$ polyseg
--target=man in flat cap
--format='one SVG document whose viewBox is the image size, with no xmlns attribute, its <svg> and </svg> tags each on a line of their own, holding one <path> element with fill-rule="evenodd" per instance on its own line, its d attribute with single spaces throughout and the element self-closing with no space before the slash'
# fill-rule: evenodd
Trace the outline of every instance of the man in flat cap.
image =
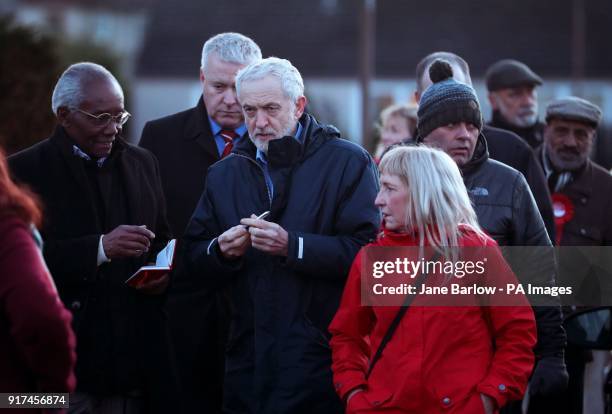
<svg viewBox="0 0 612 414">
<path fill-rule="evenodd" d="M 609 285 L 612 280 L 612 258 L 601 249 L 588 248 L 589 257 L 585 256 L 583 248 L 562 246 L 612 246 L 612 175 L 588 158 L 595 139 L 596 129 L 601 119 L 601 110 L 589 101 L 575 97 L 567 97 L 549 102 L 546 113 L 546 126 L 544 130 L 544 143 L 537 153 L 547 177 L 554 204 L 559 250 L 559 284 L 573 286 L 575 292 L 570 303 L 566 300 L 567 305 L 597 306 L 609 304 L 612 293 Z M 561 413 L 580 412 L 589 413 L 604 412 L 603 387 L 603 367 L 610 362 L 610 354 L 606 351 L 592 351 L 587 354 L 569 345 L 566 358 L 570 375 L 569 393 L 559 401 L 558 409 L 551 411 Z M 564 307 L 566 313 L 573 308 Z"/>
<path fill-rule="evenodd" d="M 489 100 L 493 110 L 492 118 L 489 124 L 495 127 L 505 129 L 514 132 L 526 141 L 533 148 L 537 148 L 542 142 L 542 133 L 544 124 L 538 121 L 537 86 L 543 85 L 542 79 L 525 64 L 516 60 L 506 59 L 497 62 L 490 66 L 485 75 L 486 85 L 489 92 Z"/>
</svg>

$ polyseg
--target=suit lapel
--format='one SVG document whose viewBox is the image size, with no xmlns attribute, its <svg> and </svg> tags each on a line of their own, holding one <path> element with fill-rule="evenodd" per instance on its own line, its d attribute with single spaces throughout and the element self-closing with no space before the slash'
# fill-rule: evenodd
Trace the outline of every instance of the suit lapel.
<svg viewBox="0 0 612 414">
<path fill-rule="evenodd" d="M 141 163 L 131 159 L 128 152 L 124 150 L 124 143 L 120 142 L 121 148 L 117 149 L 123 152 L 117 161 L 120 166 L 121 178 L 126 196 L 128 211 L 128 216 L 130 220 L 130 223 L 139 224 L 144 223 L 143 216 L 141 212 L 144 207 L 140 201 L 141 191 L 139 191 L 139 178 L 141 174 Z M 140 182 L 140 186 L 145 183 Z"/>
<path fill-rule="evenodd" d="M 78 157 L 73 154 L 72 143 L 62 128 L 58 126 L 54 132 L 50 139 L 56 146 L 59 152 L 60 156 L 68 167 L 70 176 L 74 181 L 78 193 L 91 214 L 91 218 L 95 224 L 98 231 L 102 231 L 102 226 L 99 219 L 98 209 L 95 203 L 94 196 L 82 162 Z"/>
<path fill-rule="evenodd" d="M 191 113 L 186 125 L 185 132 L 185 139 L 194 139 L 201 148 L 216 160 L 220 158 L 215 140 L 213 136 L 208 117 L 207 111 L 204 105 L 203 99 L 201 96 L 197 105 Z"/>
</svg>

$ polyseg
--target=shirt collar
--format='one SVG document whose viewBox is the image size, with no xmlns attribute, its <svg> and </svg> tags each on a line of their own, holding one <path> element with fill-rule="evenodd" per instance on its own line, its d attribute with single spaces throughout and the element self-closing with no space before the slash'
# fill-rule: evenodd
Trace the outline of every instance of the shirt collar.
<svg viewBox="0 0 612 414">
<path fill-rule="evenodd" d="M 217 123 L 209 116 L 208 117 L 209 121 L 213 135 L 214 136 L 218 135 L 223 128 Z M 234 129 L 235 133 L 240 137 L 241 137 L 245 134 L 246 130 L 246 126 L 243 122 L 239 127 Z"/>
<path fill-rule="evenodd" d="M 78 147 L 78 146 L 73 144 L 72 148 L 73 152 L 73 154 L 79 157 L 80 158 L 90 161 L 92 160 L 92 158 Z M 108 157 L 101 157 L 103 158 L 96 159 L 95 162 L 96 162 L 98 167 L 101 168 L 104 163 L 107 158 Z"/>
<path fill-rule="evenodd" d="M 259 149 L 257 149 L 256 154 L 256 160 L 266 165 L 267 165 L 267 156 L 264 152 Z M 293 136 L 298 142 L 302 142 L 302 132 L 303 128 L 300 122 L 298 122 L 296 132 Z"/>
</svg>

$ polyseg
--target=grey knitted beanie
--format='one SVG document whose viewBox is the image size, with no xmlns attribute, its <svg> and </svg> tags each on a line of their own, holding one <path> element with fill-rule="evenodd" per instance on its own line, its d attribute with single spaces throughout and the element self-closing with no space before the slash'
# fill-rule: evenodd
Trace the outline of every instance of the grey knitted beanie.
<svg viewBox="0 0 612 414">
<path fill-rule="evenodd" d="M 417 129 L 417 141 L 420 142 L 436 128 L 453 123 L 464 122 L 471 123 L 481 130 L 483 123 L 478 99 L 474 89 L 470 86 L 453 80 L 453 73 L 451 65 L 446 60 L 438 59 L 429 67 L 429 76 L 433 83 L 423 94 L 419 102 Z"/>
</svg>

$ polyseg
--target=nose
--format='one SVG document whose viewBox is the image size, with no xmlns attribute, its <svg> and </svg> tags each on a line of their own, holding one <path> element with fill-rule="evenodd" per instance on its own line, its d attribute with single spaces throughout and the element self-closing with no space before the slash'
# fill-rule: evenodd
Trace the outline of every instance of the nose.
<svg viewBox="0 0 612 414">
<path fill-rule="evenodd" d="M 261 129 L 265 128 L 268 124 L 268 120 L 267 116 L 264 111 L 258 110 L 255 116 L 255 125 L 256 127 Z"/>
<path fill-rule="evenodd" d="M 456 133 L 456 138 L 459 139 L 468 139 L 470 135 L 468 129 L 468 124 L 464 122 L 460 122 L 462 123 L 457 124 Z"/>
<path fill-rule="evenodd" d="M 521 95 L 521 104 L 527 106 L 531 106 L 536 102 L 535 93 L 531 90 L 524 90 L 522 94 Z"/>
<path fill-rule="evenodd" d="M 382 208 L 385 204 L 384 198 L 382 192 L 382 188 L 378 193 L 375 199 L 375 205 L 380 208 Z"/>
<path fill-rule="evenodd" d="M 121 131 L 122 127 L 119 122 L 118 123 L 115 119 L 111 119 L 108 123 L 104 129 L 104 133 L 108 135 L 115 135 L 119 133 Z"/>
<path fill-rule="evenodd" d="M 563 142 L 564 147 L 569 147 L 574 148 L 578 146 L 578 140 L 574 132 L 570 131 L 566 136 Z"/>
<path fill-rule="evenodd" d="M 223 94 L 223 103 L 224 103 L 229 106 L 233 105 L 237 103 L 237 95 L 235 89 L 231 88 L 227 88 L 227 89 Z"/>
</svg>

